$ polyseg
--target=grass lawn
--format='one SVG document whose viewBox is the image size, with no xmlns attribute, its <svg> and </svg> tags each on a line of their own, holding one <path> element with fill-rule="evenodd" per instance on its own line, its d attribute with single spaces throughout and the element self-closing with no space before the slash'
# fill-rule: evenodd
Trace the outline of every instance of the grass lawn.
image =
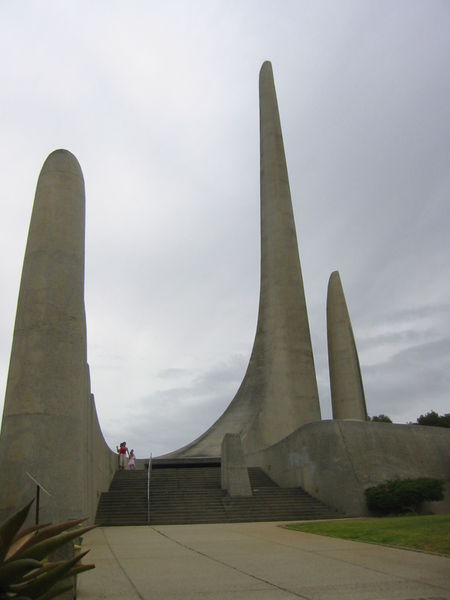
<svg viewBox="0 0 450 600">
<path fill-rule="evenodd" d="M 358 541 L 375 543 L 388 546 L 399 547 L 450 555 L 450 515 L 432 515 L 428 516 L 407 516 L 359 519 L 351 520 L 339 520 L 305 523 L 294 523 L 286 525 L 287 528 L 304 532 Z"/>
</svg>

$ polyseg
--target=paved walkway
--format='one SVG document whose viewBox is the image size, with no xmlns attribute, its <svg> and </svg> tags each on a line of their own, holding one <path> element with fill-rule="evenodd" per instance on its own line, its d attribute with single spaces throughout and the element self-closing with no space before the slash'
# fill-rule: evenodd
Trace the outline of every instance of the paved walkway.
<svg viewBox="0 0 450 600">
<path fill-rule="evenodd" d="M 291 600 L 297 598 L 312 600 L 450 600 L 450 558 L 330 538 L 286 530 L 274 523 L 248 523 L 242 524 L 186 525 L 102 528 L 85 535 L 84 545 L 92 549 L 84 562 L 94 562 L 97 568 L 79 576 L 78 600 L 106 599 L 111 600 Z"/>
</svg>

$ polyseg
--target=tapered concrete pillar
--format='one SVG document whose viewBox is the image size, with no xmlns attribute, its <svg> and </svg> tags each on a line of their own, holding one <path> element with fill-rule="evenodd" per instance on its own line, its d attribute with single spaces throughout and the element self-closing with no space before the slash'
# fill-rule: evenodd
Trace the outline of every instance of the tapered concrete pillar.
<svg viewBox="0 0 450 600">
<path fill-rule="evenodd" d="M 327 329 L 329 366 L 333 419 L 344 419 L 367 420 L 367 413 L 362 379 L 357 351 L 349 315 L 338 270 L 334 271 L 329 278 L 327 301 Z"/>
<path fill-rule="evenodd" d="M 54 520 L 88 514 L 87 481 L 85 470 L 86 435 L 85 418 L 90 396 L 86 349 L 86 329 L 84 303 L 84 259 L 85 203 L 83 175 L 76 159 L 69 151 L 57 150 L 50 155 L 44 164 L 38 182 L 25 255 L 17 310 L 0 440 L 1 469 L 0 474 L 0 512 L 4 515 L 34 496 L 35 487 L 25 473 L 30 472 L 52 495 L 51 499 L 41 493 L 41 519 Z"/>
<path fill-rule="evenodd" d="M 261 204 L 261 284 L 258 323 L 252 359 L 262 381 L 263 399 L 261 406 L 244 441 L 244 446 L 248 451 L 275 443 L 305 423 L 320 420 L 320 408 L 307 312 L 293 211 L 278 107 L 271 63 L 266 61 L 261 68 L 259 85 L 260 105 L 260 182 Z"/>
<path fill-rule="evenodd" d="M 302 425 L 321 418 L 311 341 L 285 156 L 271 63 L 265 61 L 260 72 L 259 94 L 260 100 L 260 164 L 261 198 L 261 276 L 259 310 L 256 335 L 247 371 L 238 392 L 226 411 L 208 431 L 189 445 L 165 456 L 177 457 L 190 456 L 219 456 L 222 439 L 228 433 L 238 433 L 243 441 L 244 452 L 249 453 L 270 445 L 282 439 Z"/>
</svg>

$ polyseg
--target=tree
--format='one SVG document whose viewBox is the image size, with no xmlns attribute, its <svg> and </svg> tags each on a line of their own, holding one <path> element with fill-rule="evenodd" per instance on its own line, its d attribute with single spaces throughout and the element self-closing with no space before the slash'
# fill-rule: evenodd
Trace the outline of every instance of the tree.
<svg viewBox="0 0 450 600">
<path fill-rule="evenodd" d="M 387 415 L 381 414 L 380 415 L 371 417 L 371 418 L 368 419 L 374 422 L 379 422 L 392 423 L 392 421 Z"/>
<path fill-rule="evenodd" d="M 432 410 L 427 413 L 418 417 L 417 422 L 420 425 L 432 426 L 450 428 L 450 412 L 443 415 L 439 415 L 438 413 Z"/>
</svg>

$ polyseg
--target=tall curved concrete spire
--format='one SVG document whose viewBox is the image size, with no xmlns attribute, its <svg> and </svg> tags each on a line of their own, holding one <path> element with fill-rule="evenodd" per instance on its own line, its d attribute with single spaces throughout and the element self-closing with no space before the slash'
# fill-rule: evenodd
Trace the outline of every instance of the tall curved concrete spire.
<svg viewBox="0 0 450 600">
<path fill-rule="evenodd" d="M 364 391 L 359 360 L 347 306 L 339 273 L 335 270 L 330 277 L 328 286 L 327 303 L 327 328 L 329 367 L 333 418 L 340 419 L 367 420 L 367 414 Z"/>
<path fill-rule="evenodd" d="M 172 457 L 205 456 L 219 456 L 222 439 L 226 433 L 239 433 L 243 441 L 244 449 L 248 453 L 270 445 L 282 439 L 303 424 L 321 419 L 320 409 L 307 313 L 282 135 L 271 62 L 265 62 L 261 68 L 259 86 L 260 110 L 260 174 L 261 214 L 261 278 L 258 320 L 254 344 L 247 370 L 238 392 L 225 412 L 211 428 L 189 445 L 165 456 Z"/>
<path fill-rule="evenodd" d="M 93 516 L 93 470 L 88 481 L 88 452 L 95 447 L 108 480 L 112 474 L 112 457 L 105 459 L 98 447 L 99 432 L 90 386 L 87 358 L 84 289 L 85 194 L 83 176 L 77 159 L 67 150 L 58 150 L 49 155 L 43 166 L 38 180 L 24 261 L 16 316 L 0 440 L 0 455 L 3 459 L 0 474 L 0 513 L 7 514 L 33 497 L 35 488 L 25 473 L 30 472 L 52 495 L 50 499 L 42 493 L 42 518 L 50 520 L 81 516 Z"/>
</svg>

